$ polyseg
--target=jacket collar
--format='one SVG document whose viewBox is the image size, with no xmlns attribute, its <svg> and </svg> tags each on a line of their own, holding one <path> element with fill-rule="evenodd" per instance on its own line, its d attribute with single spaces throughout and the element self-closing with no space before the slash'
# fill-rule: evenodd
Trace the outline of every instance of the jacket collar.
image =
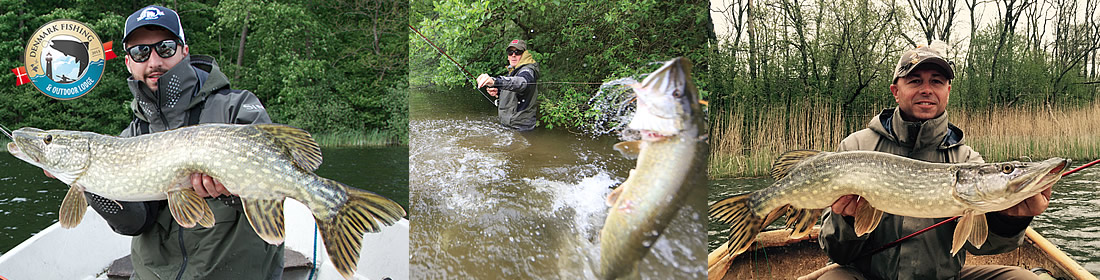
<svg viewBox="0 0 1100 280">
<path fill-rule="evenodd" d="M 946 112 L 935 118 L 926 121 L 912 122 L 903 120 L 899 111 L 895 108 L 889 108 L 883 110 L 880 114 L 873 118 L 868 127 L 882 136 L 905 147 L 909 147 L 916 151 L 930 148 L 943 149 L 955 147 L 963 144 L 963 131 L 947 121 L 947 116 Z"/>
<path fill-rule="evenodd" d="M 212 92 L 224 87 L 229 87 L 228 80 L 220 70 L 213 58 L 208 56 L 192 55 L 184 59 L 164 74 L 160 79 L 157 91 L 152 91 L 143 81 L 135 80 L 132 76 L 127 79 L 129 88 L 134 97 L 131 103 L 131 109 L 136 117 L 149 123 L 151 131 L 161 131 L 185 125 L 187 120 L 187 111 L 201 103 Z"/>
</svg>

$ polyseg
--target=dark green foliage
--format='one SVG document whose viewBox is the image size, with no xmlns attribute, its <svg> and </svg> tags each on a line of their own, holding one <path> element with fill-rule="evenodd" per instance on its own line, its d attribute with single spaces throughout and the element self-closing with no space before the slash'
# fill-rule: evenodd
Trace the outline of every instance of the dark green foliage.
<svg viewBox="0 0 1100 280">
<path fill-rule="evenodd" d="M 512 39 L 524 39 L 540 65 L 542 75 L 538 82 L 586 82 L 598 84 L 539 84 L 541 123 L 545 127 L 576 126 L 586 120 L 587 102 L 597 91 L 600 82 L 637 74 L 650 62 L 663 61 L 679 56 L 689 57 L 695 64 L 694 79 L 704 90 L 708 76 L 707 47 L 713 32 L 705 1 L 589 1 L 581 2 L 542 0 L 526 1 L 494 1 L 442 0 L 414 4 L 410 16 L 411 23 L 433 42 L 466 67 L 473 77 L 483 72 L 494 76 L 504 74 L 507 62 L 504 50 Z M 431 84 L 449 87 L 468 87 L 472 84 L 454 64 L 441 55 L 415 33 L 409 35 L 412 66 L 411 79 L 415 85 Z M 471 89 L 471 98 L 479 98 Z"/>
<path fill-rule="evenodd" d="M 388 133 L 393 141 L 407 143 L 408 29 L 404 25 L 409 1 L 268 1 L 228 0 L 224 1 L 172 1 L 160 4 L 179 12 L 191 54 L 214 55 L 234 87 L 253 91 L 266 106 L 274 121 L 300 127 L 315 133 L 363 133 L 381 131 Z M 117 134 L 132 117 L 128 106 L 132 96 L 126 86 L 127 71 L 123 62 L 121 37 L 126 16 L 147 4 L 130 1 L 44 1 L 0 0 L 0 67 L 5 72 L 22 65 L 23 51 L 28 38 L 35 29 L 48 21 L 61 18 L 75 19 L 90 25 L 104 42 L 115 41 L 114 50 L 120 57 L 109 61 L 103 79 L 95 89 L 83 97 L 68 101 L 56 101 L 40 93 L 30 85 L 15 86 L 13 75 L 5 74 L 0 89 L 0 123 L 8 127 L 28 126 L 93 131 L 110 134 Z M 248 25 L 242 61 L 238 61 L 242 29 Z"/>
</svg>

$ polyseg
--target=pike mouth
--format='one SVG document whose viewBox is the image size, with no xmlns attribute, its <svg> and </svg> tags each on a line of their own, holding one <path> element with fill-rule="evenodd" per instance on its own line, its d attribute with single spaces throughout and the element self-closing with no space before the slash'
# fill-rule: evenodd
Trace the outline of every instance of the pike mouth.
<svg viewBox="0 0 1100 280">
<path fill-rule="evenodd" d="M 25 161 L 29 163 L 36 164 L 41 162 L 37 159 L 29 154 L 22 151 L 15 142 L 8 142 L 7 148 L 8 152 L 17 158 Z"/>
<path fill-rule="evenodd" d="M 1026 183 L 1021 184 L 1016 190 L 1018 192 L 1031 190 L 1032 191 L 1036 191 L 1044 190 L 1055 184 L 1062 176 L 1062 171 L 1068 167 L 1070 160 L 1058 158 L 1056 159 L 1051 159 L 1058 161 L 1044 173 L 1037 178 L 1033 179 Z"/>
</svg>

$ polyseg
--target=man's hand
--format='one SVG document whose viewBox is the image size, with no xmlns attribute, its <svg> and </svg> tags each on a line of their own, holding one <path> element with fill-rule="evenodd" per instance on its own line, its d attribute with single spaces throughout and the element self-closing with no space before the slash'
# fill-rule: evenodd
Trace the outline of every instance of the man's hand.
<svg viewBox="0 0 1100 280">
<path fill-rule="evenodd" d="M 831 207 L 832 211 L 837 214 L 844 216 L 854 216 L 859 208 L 860 205 L 867 203 L 866 200 L 862 200 L 860 196 L 856 195 L 846 195 L 837 199 Z"/>
<path fill-rule="evenodd" d="M 477 77 L 476 82 L 477 80 L 477 88 L 481 88 L 487 86 L 492 86 L 496 83 L 495 82 L 492 77 L 487 74 L 482 74 Z"/>
<path fill-rule="evenodd" d="M 1052 187 L 1050 187 L 1040 193 L 1028 198 L 1014 206 L 998 212 L 1003 215 L 1021 217 L 1031 217 L 1039 215 L 1047 209 L 1052 192 Z"/>
<path fill-rule="evenodd" d="M 228 196 L 234 195 L 224 188 L 224 185 L 206 174 L 196 173 L 190 175 L 190 180 L 195 191 L 200 197 L 215 197 L 223 195 Z"/>
<path fill-rule="evenodd" d="M 488 88 L 485 90 L 489 93 L 488 94 L 494 97 L 498 97 L 499 89 L 497 88 Z"/>
</svg>

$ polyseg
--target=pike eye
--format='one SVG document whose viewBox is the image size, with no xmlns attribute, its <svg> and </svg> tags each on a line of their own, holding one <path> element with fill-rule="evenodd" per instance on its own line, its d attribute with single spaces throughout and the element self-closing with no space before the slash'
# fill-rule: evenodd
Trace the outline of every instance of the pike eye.
<svg viewBox="0 0 1100 280">
<path fill-rule="evenodd" d="M 683 92 L 679 89 L 678 89 L 674 91 L 673 94 L 674 97 L 679 98 L 683 96 Z"/>
<path fill-rule="evenodd" d="M 52 135 L 47 134 L 45 138 L 43 139 L 44 143 L 48 145 L 49 144 L 52 142 Z"/>
<path fill-rule="evenodd" d="M 1010 174 L 1014 171 L 1015 167 L 1013 165 L 1009 164 L 1004 164 L 1006 165 L 1002 165 L 1001 171 L 1005 174 Z"/>
</svg>

